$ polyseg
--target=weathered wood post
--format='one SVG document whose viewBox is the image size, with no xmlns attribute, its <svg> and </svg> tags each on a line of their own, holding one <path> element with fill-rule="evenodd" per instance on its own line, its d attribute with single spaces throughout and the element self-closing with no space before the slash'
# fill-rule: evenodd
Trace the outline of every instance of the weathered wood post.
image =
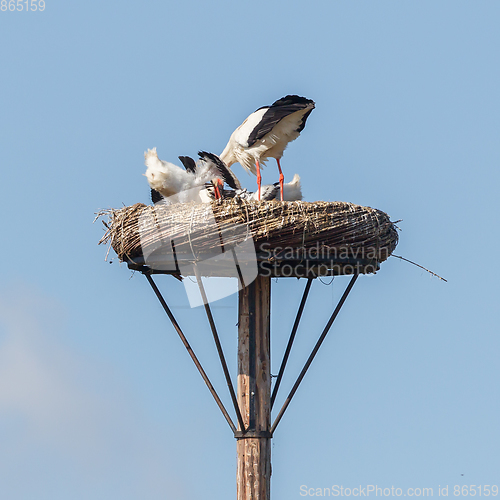
<svg viewBox="0 0 500 500">
<path fill-rule="evenodd" d="M 237 434 L 237 500 L 270 500 L 271 453 L 270 414 L 271 379 L 270 372 L 270 300 L 271 282 L 269 277 L 258 276 L 256 280 L 239 292 L 238 366 L 238 378 L 237 385 L 238 401 L 247 431 L 239 428 Z"/>
</svg>

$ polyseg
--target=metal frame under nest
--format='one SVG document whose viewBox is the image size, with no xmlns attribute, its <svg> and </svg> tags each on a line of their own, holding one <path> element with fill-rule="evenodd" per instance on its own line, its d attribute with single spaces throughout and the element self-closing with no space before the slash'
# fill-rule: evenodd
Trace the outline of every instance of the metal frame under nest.
<svg viewBox="0 0 500 500">
<path fill-rule="evenodd" d="M 169 319 L 190 356 L 232 431 L 235 438 L 240 439 L 259 437 L 265 437 L 272 438 L 276 429 L 327 335 L 353 287 L 359 275 L 355 272 L 331 315 L 281 408 L 273 423 L 268 431 L 253 432 L 244 424 L 237 398 L 228 368 L 216 326 L 200 275 L 196 275 L 197 281 L 204 303 L 204 307 L 227 384 L 240 430 L 238 430 L 212 384 L 209 378 L 198 359 L 155 282 L 152 277 L 152 271 L 142 270 Z M 271 410 L 275 401 L 296 335 L 314 277 L 309 277 L 307 281 L 291 332 L 280 366 L 271 397 Z"/>
<path fill-rule="evenodd" d="M 255 437 L 255 433 L 245 426 L 201 276 L 236 276 L 242 289 L 252 283 L 244 280 L 242 269 L 244 265 L 234 249 L 252 237 L 252 258 L 257 264 L 257 274 L 264 277 L 304 277 L 307 281 L 271 396 L 271 409 L 274 404 L 313 280 L 321 276 L 352 275 L 351 279 L 301 371 L 276 418 L 264 437 L 272 436 L 351 290 L 360 274 L 375 273 L 396 247 L 398 240 L 396 227 L 387 214 L 379 210 L 343 202 L 255 202 L 231 200 L 207 204 L 192 203 L 149 206 L 138 204 L 120 209 L 103 210 L 97 216 L 108 216 L 105 233 L 99 243 L 109 243 L 122 262 L 126 262 L 130 269 L 141 272 L 147 279 L 234 434 L 236 438 Z M 153 279 L 154 274 L 169 274 L 180 279 L 184 276 L 195 276 L 234 408 L 240 431 L 235 425 Z M 238 274 L 228 274 L 223 266 L 212 265 L 209 269 L 203 265 L 215 252 L 225 254 L 234 263 Z M 304 252 L 290 255 L 289 249 Z M 372 254 L 367 256 L 366 249 L 372 249 Z M 317 250 L 314 256 L 310 250 Z"/>
</svg>

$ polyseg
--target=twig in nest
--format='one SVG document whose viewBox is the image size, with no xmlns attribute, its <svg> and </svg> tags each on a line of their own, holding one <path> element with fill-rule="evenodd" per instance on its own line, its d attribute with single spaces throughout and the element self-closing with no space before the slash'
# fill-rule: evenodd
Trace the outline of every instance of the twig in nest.
<svg viewBox="0 0 500 500">
<path fill-rule="evenodd" d="M 395 257 L 414 265 L 426 271 L 432 275 L 446 282 L 447 282 L 447 280 L 437 274 L 422 266 L 405 258 L 401 256 L 398 256 L 394 254 L 390 255 L 393 257 Z"/>
</svg>

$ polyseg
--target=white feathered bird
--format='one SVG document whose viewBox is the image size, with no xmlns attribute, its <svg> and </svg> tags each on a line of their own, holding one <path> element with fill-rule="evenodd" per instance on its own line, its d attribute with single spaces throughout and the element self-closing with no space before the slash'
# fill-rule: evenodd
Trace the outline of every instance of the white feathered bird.
<svg viewBox="0 0 500 500">
<path fill-rule="evenodd" d="M 314 101 L 295 95 L 288 95 L 276 101 L 270 106 L 260 108 L 250 115 L 232 134 L 225 148 L 220 157 L 228 167 L 237 162 L 241 164 L 244 169 L 257 175 L 258 195 L 260 200 L 261 182 L 260 166 L 264 164 L 268 158 L 276 158 L 280 175 L 281 200 L 284 200 L 284 177 L 281 169 L 280 160 L 289 142 L 295 140 L 304 128 L 307 118 L 315 107 Z"/>
<path fill-rule="evenodd" d="M 291 182 L 284 184 L 283 193 L 283 201 L 297 201 L 302 200 L 303 196 L 302 195 L 300 178 L 298 174 L 295 174 Z M 280 199 L 280 184 L 278 182 L 273 184 L 261 186 L 261 194 L 260 201 L 268 201 Z M 255 201 L 259 200 L 258 192 L 248 192 L 247 189 L 241 189 L 233 192 L 235 197 L 246 200 L 251 200 Z M 224 195 L 229 192 L 224 191 Z"/>
<path fill-rule="evenodd" d="M 200 193 L 205 188 L 205 184 L 215 180 L 222 179 L 233 189 L 241 189 L 240 183 L 236 177 L 215 154 L 204 152 L 199 152 L 200 160 L 196 163 L 188 157 L 181 157 L 181 161 L 186 165 L 186 170 L 172 163 L 160 160 L 157 154 L 156 147 L 145 152 L 145 164 L 147 168 L 145 175 L 152 190 L 152 197 L 154 202 L 159 201 L 160 197 L 167 198 L 172 202 L 205 201 Z"/>
</svg>

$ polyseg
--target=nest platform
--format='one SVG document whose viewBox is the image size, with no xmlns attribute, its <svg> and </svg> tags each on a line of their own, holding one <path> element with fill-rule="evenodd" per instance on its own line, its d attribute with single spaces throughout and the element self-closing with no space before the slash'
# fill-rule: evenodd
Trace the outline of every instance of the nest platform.
<svg viewBox="0 0 500 500">
<path fill-rule="evenodd" d="M 132 269 L 157 274 L 190 275 L 190 266 L 203 263 L 201 274 L 205 276 L 227 276 L 234 272 L 234 266 L 227 266 L 228 259 L 239 266 L 257 266 L 257 272 L 262 275 L 285 277 L 308 277 L 375 273 L 394 250 L 398 242 L 397 230 L 387 214 L 377 209 L 343 202 L 294 202 L 225 200 L 208 204 L 186 203 L 150 206 L 142 204 L 101 211 L 98 215 L 107 217 L 105 233 L 99 244 L 109 243 L 120 260 Z"/>
</svg>

